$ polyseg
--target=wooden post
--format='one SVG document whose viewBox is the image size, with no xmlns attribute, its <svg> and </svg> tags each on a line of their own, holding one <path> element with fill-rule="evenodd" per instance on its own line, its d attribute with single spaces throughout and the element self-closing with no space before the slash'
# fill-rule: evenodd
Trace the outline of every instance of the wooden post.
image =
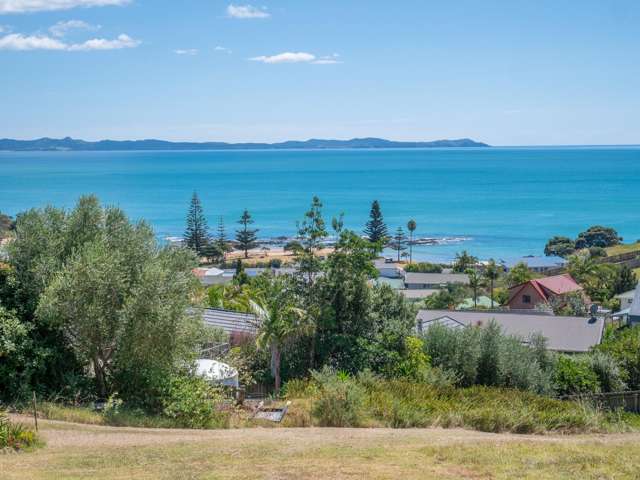
<svg viewBox="0 0 640 480">
<path fill-rule="evenodd" d="M 33 393 L 33 411 L 35 427 L 36 433 L 38 430 L 37 411 L 36 394 L 34 390 Z"/>
</svg>

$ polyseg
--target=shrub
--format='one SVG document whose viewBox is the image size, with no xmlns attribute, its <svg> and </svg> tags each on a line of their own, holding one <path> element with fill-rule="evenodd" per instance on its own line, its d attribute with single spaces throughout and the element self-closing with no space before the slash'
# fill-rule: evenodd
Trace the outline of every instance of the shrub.
<svg viewBox="0 0 640 480">
<path fill-rule="evenodd" d="M 626 385 L 623 379 L 624 375 L 620 367 L 615 359 L 606 353 L 598 351 L 594 351 L 586 356 L 587 362 L 598 378 L 599 385 L 602 392 L 616 392 L 626 390 Z"/>
<path fill-rule="evenodd" d="M 0 451 L 5 449 L 16 450 L 20 450 L 35 446 L 40 442 L 35 432 L 27 428 L 22 425 L 11 422 L 5 411 L 0 411 Z"/>
<path fill-rule="evenodd" d="M 629 328 L 609 328 L 605 333 L 604 340 L 597 348 L 597 350 L 608 354 L 617 362 L 621 369 L 623 378 L 626 382 L 629 389 L 633 390 L 640 389 L 640 354 L 640 326 L 636 326 Z"/>
<path fill-rule="evenodd" d="M 415 337 L 406 337 L 404 341 L 405 345 L 405 352 L 399 362 L 395 364 L 390 372 L 391 376 L 403 377 L 408 379 L 412 379 L 417 381 L 424 380 L 429 368 L 429 357 L 424 351 L 424 343 L 422 339 Z"/>
<path fill-rule="evenodd" d="M 319 384 L 319 392 L 313 406 L 312 414 L 320 426 L 337 427 L 357 427 L 364 426 L 365 420 L 365 390 L 354 378 L 347 374 L 340 372 L 336 374 L 326 366 L 321 372 L 312 372 L 313 379 Z"/>
<path fill-rule="evenodd" d="M 595 393 L 599 391 L 599 381 L 598 377 L 591 367 L 588 360 L 584 357 L 574 357 L 563 355 L 558 358 L 556 363 L 553 375 L 553 381 L 556 392 L 560 395 L 569 395 L 589 393 Z"/>
<path fill-rule="evenodd" d="M 209 428 L 224 425 L 225 415 L 217 410 L 222 400 L 222 396 L 220 390 L 212 386 L 203 378 L 187 375 L 177 375 L 170 378 L 168 387 L 163 400 L 163 416 L 176 420 L 178 424 L 186 428 Z"/>
<path fill-rule="evenodd" d="M 411 263 L 404 266 L 404 270 L 407 272 L 428 273 L 441 273 L 443 269 L 441 265 L 425 262 L 418 263 Z"/>
</svg>

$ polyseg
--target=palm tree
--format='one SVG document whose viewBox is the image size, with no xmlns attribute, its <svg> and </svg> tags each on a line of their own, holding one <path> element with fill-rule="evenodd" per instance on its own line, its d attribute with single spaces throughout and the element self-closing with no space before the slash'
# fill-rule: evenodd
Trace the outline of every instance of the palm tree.
<svg viewBox="0 0 640 480">
<path fill-rule="evenodd" d="M 281 387 L 280 369 L 281 365 L 281 349 L 289 341 L 307 332 L 309 328 L 306 311 L 297 307 L 291 286 L 285 277 L 280 276 L 272 278 L 265 289 L 254 300 L 250 300 L 250 306 L 260 325 L 259 332 L 256 342 L 259 349 L 269 349 L 271 353 L 271 370 L 275 380 L 275 391 L 277 395 Z"/>
<path fill-rule="evenodd" d="M 489 281 L 490 287 L 491 308 L 494 309 L 494 286 L 495 280 L 499 279 L 500 272 L 499 267 L 493 259 L 490 259 L 486 267 L 485 266 L 484 276 L 487 281 Z"/>
<path fill-rule="evenodd" d="M 481 284 L 481 278 L 476 269 L 470 268 L 466 270 L 469 280 L 469 285 L 473 291 L 473 295 L 474 309 L 477 309 L 477 305 L 478 291 Z"/>
<path fill-rule="evenodd" d="M 412 219 L 408 221 L 407 227 L 410 234 L 409 247 L 409 263 L 412 263 L 412 256 L 413 238 L 413 234 L 417 227 L 416 221 Z"/>
</svg>

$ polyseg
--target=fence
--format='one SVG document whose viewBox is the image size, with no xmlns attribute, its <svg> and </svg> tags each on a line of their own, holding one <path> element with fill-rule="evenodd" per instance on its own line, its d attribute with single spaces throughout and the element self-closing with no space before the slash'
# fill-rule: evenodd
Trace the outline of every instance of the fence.
<svg viewBox="0 0 640 480">
<path fill-rule="evenodd" d="M 602 393 L 596 394 L 592 394 L 574 395 L 563 397 L 563 399 L 570 400 L 586 400 L 600 407 L 613 410 L 622 409 L 629 412 L 640 413 L 640 390 L 635 391 Z"/>
</svg>

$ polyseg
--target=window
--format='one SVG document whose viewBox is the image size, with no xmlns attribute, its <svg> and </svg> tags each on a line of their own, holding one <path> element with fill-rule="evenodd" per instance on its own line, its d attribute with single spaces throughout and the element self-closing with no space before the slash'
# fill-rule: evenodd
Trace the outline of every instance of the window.
<svg viewBox="0 0 640 480">
<path fill-rule="evenodd" d="M 526 304 L 530 304 L 531 302 L 531 296 L 527 295 L 523 295 L 522 300 L 523 303 Z"/>
</svg>

